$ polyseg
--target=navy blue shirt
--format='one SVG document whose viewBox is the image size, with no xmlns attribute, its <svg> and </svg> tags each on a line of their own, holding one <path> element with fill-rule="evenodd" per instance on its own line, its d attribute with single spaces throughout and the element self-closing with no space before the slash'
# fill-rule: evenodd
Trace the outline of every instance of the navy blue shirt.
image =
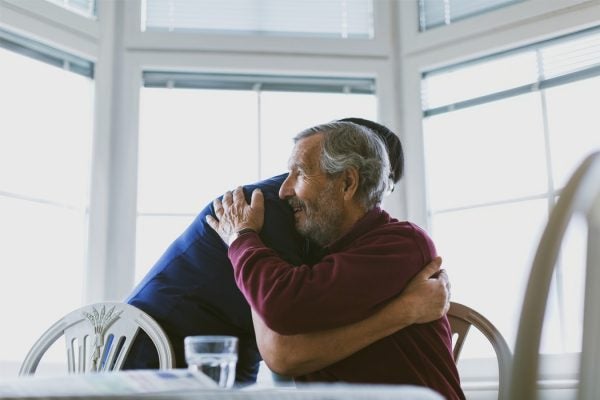
<svg viewBox="0 0 600 400">
<path fill-rule="evenodd" d="M 182 342 L 185 336 L 219 334 L 239 337 L 238 363 L 236 369 L 236 383 L 243 384 L 255 382 L 260 358 L 256 343 L 249 305 L 235 283 L 232 266 L 228 258 L 226 245 L 206 221 L 207 214 L 214 215 L 212 203 L 203 209 L 188 228 L 169 247 L 128 298 L 127 302 L 143 310 L 157 320 L 169 337 L 174 348 L 177 368 L 186 368 Z M 260 235 L 265 244 L 278 252 L 282 258 L 295 265 L 302 264 L 304 242 L 294 229 L 293 214 L 287 203 L 279 199 L 278 190 L 288 174 L 284 174 L 244 187 L 244 192 L 248 201 L 253 189 L 260 188 L 264 194 L 265 204 L 265 214 L 264 225 Z M 129 369 L 158 368 L 158 362 L 153 345 L 147 336 L 140 334 L 130 351 L 125 367 Z"/>
</svg>

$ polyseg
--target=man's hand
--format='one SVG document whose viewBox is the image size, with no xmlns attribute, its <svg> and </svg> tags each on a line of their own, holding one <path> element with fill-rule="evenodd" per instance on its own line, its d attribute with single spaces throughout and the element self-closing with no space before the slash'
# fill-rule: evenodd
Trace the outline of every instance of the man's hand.
<svg viewBox="0 0 600 400">
<path fill-rule="evenodd" d="M 399 302 L 413 312 L 413 323 L 424 323 L 439 319 L 447 313 L 450 305 L 450 285 L 447 274 L 441 267 L 442 260 L 441 257 L 437 257 L 421 270 L 409 283 L 398 299 L 393 302 Z"/>
<path fill-rule="evenodd" d="M 206 218 L 208 223 L 229 246 L 237 236 L 237 232 L 243 229 L 251 229 L 259 233 L 262 228 L 264 221 L 264 198 L 261 190 L 257 189 L 253 191 L 250 204 L 246 202 L 242 188 L 238 187 L 232 192 L 229 191 L 224 194 L 222 200 L 216 199 L 213 202 L 216 218 L 208 214 Z"/>
</svg>

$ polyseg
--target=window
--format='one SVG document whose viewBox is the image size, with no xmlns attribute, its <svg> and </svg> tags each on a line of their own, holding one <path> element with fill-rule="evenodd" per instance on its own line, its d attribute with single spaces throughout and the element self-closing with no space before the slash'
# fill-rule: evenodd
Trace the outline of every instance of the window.
<svg viewBox="0 0 600 400">
<path fill-rule="evenodd" d="M 585 156 L 600 148 L 600 135 L 597 130 L 600 123 L 597 107 L 600 102 L 600 30 L 588 30 L 583 32 L 424 74 L 422 83 L 424 93 L 423 120 L 429 215 L 434 239 L 452 273 L 453 295 L 456 301 L 472 305 L 496 324 L 510 344 L 514 344 L 519 313 L 532 259 L 548 215 L 568 178 Z M 541 351 L 547 353 L 580 352 L 581 334 L 585 225 L 574 221 L 564 244 L 549 303 Z M 473 347 L 470 355 L 481 354 L 483 349 Z"/>
<path fill-rule="evenodd" d="M 423 0 L 417 0 L 419 5 L 419 22 L 420 30 L 423 31 L 437 27 L 447 25 L 463 19 L 472 17 L 495 10 L 502 7 L 521 2 L 524 0 Z"/>
<path fill-rule="evenodd" d="M 142 8 L 142 31 L 151 30 L 210 32 L 214 33 L 292 36 L 308 36 L 342 38 L 373 38 L 373 0 L 206 0 L 200 1 L 178 0 L 144 0 Z"/>
<path fill-rule="evenodd" d="M 376 119 L 376 99 L 373 93 L 374 83 L 372 79 L 349 79 L 269 76 L 165 73 L 145 72 L 144 87 L 141 91 L 138 184 L 138 206 L 136 260 L 136 281 L 140 280 L 172 241 L 183 231 L 199 211 L 215 197 L 238 185 L 249 183 L 285 172 L 293 144 L 292 137 L 303 129 L 320 123 L 351 116 Z"/>
<path fill-rule="evenodd" d="M 67 310 L 80 306 L 83 299 L 87 222 L 92 126 L 92 113 L 94 82 L 91 78 L 64 68 L 57 68 L 53 62 L 39 62 L 40 59 L 55 60 L 60 52 L 47 48 L 45 53 L 41 53 L 43 46 L 38 44 L 37 49 L 27 48 L 27 54 L 38 54 L 35 58 L 25 56 L 23 51 L 16 52 L 6 49 L 25 50 L 24 39 L 20 42 L 8 41 L 8 32 L 2 31 L 0 45 L 0 107 L 2 114 L 0 121 L 0 240 L 2 250 L 0 256 L 0 298 L 4 320 L 18 322 L 20 329 L 4 329 L 3 341 L 11 345 L 3 347 L 1 361 L 21 362 L 29 349 L 41 334 Z M 91 63 L 77 60 L 80 65 L 87 65 L 87 70 L 91 71 Z M 67 58 L 60 65 L 70 65 Z"/>
<path fill-rule="evenodd" d="M 96 13 L 96 0 L 45 0 L 58 5 L 70 11 L 80 14 L 89 18 L 95 17 Z"/>
</svg>

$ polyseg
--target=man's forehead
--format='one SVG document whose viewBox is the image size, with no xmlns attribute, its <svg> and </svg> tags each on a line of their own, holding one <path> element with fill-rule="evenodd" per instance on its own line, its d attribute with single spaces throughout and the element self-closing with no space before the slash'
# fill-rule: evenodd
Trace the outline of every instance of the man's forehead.
<svg viewBox="0 0 600 400">
<path fill-rule="evenodd" d="M 290 167 L 297 166 L 305 167 L 318 163 L 322 141 L 322 134 L 316 134 L 299 140 L 295 145 L 289 160 Z"/>
</svg>

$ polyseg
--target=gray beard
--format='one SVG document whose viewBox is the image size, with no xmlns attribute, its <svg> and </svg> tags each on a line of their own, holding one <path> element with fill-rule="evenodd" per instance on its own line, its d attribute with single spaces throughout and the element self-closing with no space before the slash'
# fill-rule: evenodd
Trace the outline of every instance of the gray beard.
<svg viewBox="0 0 600 400">
<path fill-rule="evenodd" d="M 328 187 L 323 193 L 320 201 L 315 205 L 316 211 L 310 215 L 307 212 L 306 221 L 310 221 L 303 226 L 298 228 L 298 232 L 303 236 L 309 239 L 322 247 L 329 244 L 338 239 L 341 233 L 340 228 L 342 224 L 343 218 L 342 212 L 330 201 L 333 187 Z"/>
<path fill-rule="evenodd" d="M 320 221 L 317 223 L 312 224 L 299 231 L 301 235 L 309 239 L 322 247 L 331 243 L 337 239 L 340 235 L 339 227 L 340 227 L 342 218 L 340 214 L 336 213 L 337 215 L 332 218 L 327 218 L 327 221 Z"/>
</svg>

